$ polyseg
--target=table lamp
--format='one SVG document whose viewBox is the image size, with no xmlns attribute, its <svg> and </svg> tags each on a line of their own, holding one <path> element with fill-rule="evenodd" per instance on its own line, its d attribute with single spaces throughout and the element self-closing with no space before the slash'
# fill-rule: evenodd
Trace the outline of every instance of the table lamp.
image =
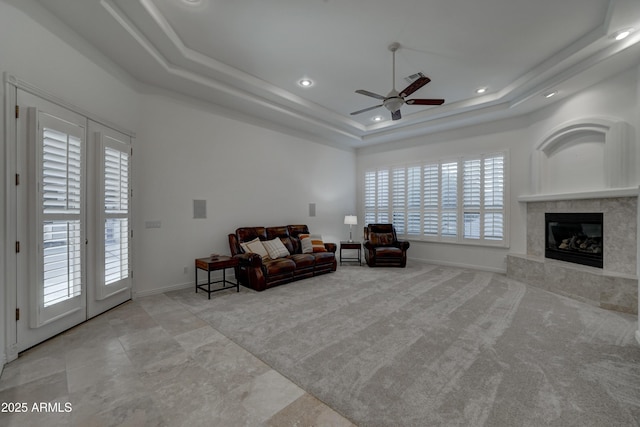
<svg viewBox="0 0 640 427">
<path fill-rule="evenodd" d="M 348 224 L 350 227 L 350 233 L 349 242 L 353 242 L 352 237 L 352 227 L 353 225 L 357 225 L 357 216 L 353 215 L 346 215 L 344 220 L 344 224 Z"/>
</svg>

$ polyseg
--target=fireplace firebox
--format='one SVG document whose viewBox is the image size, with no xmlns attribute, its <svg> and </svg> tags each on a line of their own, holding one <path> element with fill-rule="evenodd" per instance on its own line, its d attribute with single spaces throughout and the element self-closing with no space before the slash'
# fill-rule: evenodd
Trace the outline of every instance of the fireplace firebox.
<svg viewBox="0 0 640 427">
<path fill-rule="evenodd" d="M 594 267 L 603 268 L 603 213 L 545 213 L 545 220 L 545 257 Z"/>
</svg>

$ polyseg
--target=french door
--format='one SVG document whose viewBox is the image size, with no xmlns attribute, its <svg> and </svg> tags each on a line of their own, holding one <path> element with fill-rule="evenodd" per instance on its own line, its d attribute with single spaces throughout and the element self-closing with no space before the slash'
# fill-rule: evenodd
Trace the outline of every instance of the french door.
<svg viewBox="0 0 640 427">
<path fill-rule="evenodd" d="M 16 148 L 17 166 L 22 178 L 16 192 L 16 240 L 20 242 L 20 249 L 16 257 L 16 305 L 17 309 L 15 347 L 18 353 L 131 298 L 130 247 L 130 138 L 90 120 L 82 115 L 17 88 L 16 101 L 20 113 L 16 120 Z"/>
</svg>

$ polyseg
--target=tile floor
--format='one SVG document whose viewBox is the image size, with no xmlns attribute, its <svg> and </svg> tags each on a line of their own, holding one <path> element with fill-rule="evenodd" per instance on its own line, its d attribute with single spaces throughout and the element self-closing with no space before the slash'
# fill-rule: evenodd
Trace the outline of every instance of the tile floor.
<svg viewBox="0 0 640 427">
<path fill-rule="evenodd" d="M 10 403 L 26 403 L 27 413 L 0 412 L 0 426 L 226 426 L 354 426 L 350 422 L 223 335 L 195 315 L 197 311 L 163 294 L 140 298 L 122 305 L 21 354 L 18 359 L 6 365 L 0 379 L 0 403 L 6 412 Z M 207 304 L 206 294 L 194 294 L 189 303 L 203 306 Z M 41 402 L 51 402 L 41 413 L 35 410 Z"/>
</svg>

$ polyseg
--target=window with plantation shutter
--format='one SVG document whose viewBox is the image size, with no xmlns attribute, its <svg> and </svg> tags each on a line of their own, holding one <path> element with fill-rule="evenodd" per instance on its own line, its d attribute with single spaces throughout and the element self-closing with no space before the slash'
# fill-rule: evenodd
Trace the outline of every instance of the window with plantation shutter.
<svg viewBox="0 0 640 427">
<path fill-rule="evenodd" d="M 407 168 L 407 212 L 406 221 L 407 225 L 406 234 L 413 236 L 420 236 L 421 220 L 420 216 L 421 210 L 421 166 Z"/>
<path fill-rule="evenodd" d="M 395 167 L 389 169 L 365 172 L 365 221 L 369 223 L 374 222 L 387 222 L 382 219 L 385 214 L 390 214 L 397 233 L 407 237 L 429 240 L 441 240 L 449 242 L 473 242 L 485 244 L 505 244 L 505 153 L 475 156 L 452 161 L 433 163 L 426 163 L 421 166 L 409 166 Z M 388 201 L 391 197 L 390 207 Z"/>
<path fill-rule="evenodd" d="M 439 168 L 439 164 L 430 164 L 423 167 L 423 171 L 424 175 L 423 180 L 423 205 L 424 209 L 423 226 L 423 234 L 426 236 L 438 236 L 439 225 L 439 197 L 440 191 Z"/>
<path fill-rule="evenodd" d="M 458 233 L 457 226 L 458 180 L 458 162 L 451 162 L 441 164 L 441 198 L 442 202 L 441 207 L 441 235 L 447 237 L 455 237 Z"/>
<path fill-rule="evenodd" d="M 484 238 L 490 240 L 504 240 L 504 211 L 505 207 L 504 198 L 504 155 L 495 155 L 484 158 Z"/>
<path fill-rule="evenodd" d="M 391 190 L 390 186 L 389 171 L 388 169 L 373 171 L 369 171 L 365 173 L 365 224 L 376 223 L 389 223 L 390 213 L 390 194 Z"/>
<path fill-rule="evenodd" d="M 464 160 L 463 175 L 463 211 L 464 233 L 464 238 L 471 239 L 477 239 L 481 238 L 480 227 L 481 187 L 481 159 Z"/>
<path fill-rule="evenodd" d="M 398 234 L 405 234 L 406 196 L 407 198 L 406 185 L 406 172 L 405 168 L 394 168 L 392 171 L 392 198 L 393 202 L 392 211 L 392 222 Z"/>
</svg>

